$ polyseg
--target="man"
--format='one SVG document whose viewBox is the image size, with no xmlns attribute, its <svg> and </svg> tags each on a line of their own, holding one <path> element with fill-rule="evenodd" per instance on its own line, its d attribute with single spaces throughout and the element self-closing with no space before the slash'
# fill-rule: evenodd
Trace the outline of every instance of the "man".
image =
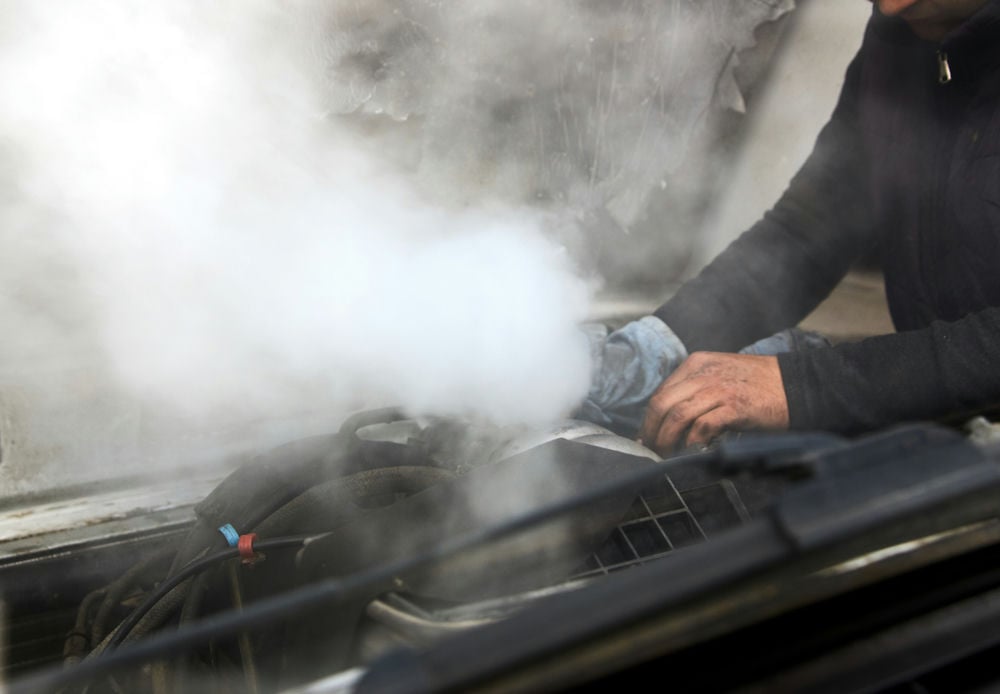
<svg viewBox="0 0 1000 694">
<path fill-rule="evenodd" d="M 709 442 L 728 429 L 819 429 L 851 434 L 905 421 L 969 415 L 1000 405 L 1000 0 L 877 0 L 862 47 L 848 70 L 836 111 L 818 137 L 816 148 L 773 209 L 658 310 L 596 343 L 594 381 L 581 416 L 636 433 L 646 445 L 662 453 Z M 856 260 L 875 246 L 879 249 L 890 310 L 897 332 L 849 344 L 783 351 L 765 343 L 734 354 L 740 347 L 797 324 L 835 287 Z"/>
</svg>

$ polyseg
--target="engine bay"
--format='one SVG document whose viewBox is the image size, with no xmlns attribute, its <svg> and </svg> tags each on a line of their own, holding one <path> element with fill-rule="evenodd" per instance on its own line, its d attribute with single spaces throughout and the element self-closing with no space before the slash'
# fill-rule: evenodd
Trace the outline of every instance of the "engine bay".
<svg viewBox="0 0 1000 694">
<path fill-rule="evenodd" d="M 193 520 L 86 548 L 5 562 L 0 571 L 8 602 L 10 691 L 249 691 L 256 692 L 489 690 L 545 655 L 551 662 L 523 688 L 545 691 L 630 671 L 653 656 L 657 661 L 768 624 L 776 617 L 876 588 L 934 563 L 991 547 L 999 532 L 991 503 L 1000 491 L 1000 471 L 986 445 L 938 427 L 910 427 L 855 441 L 823 434 L 741 435 L 708 449 L 664 459 L 631 440 L 586 422 L 568 421 L 548 431 L 501 431 L 449 420 L 416 420 L 391 409 L 360 412 L 332 434 L 281 445 L 234 471 L 193 508 Z M 579 660 L 580 639 L 602 653 Z M 488 640 L 476 656 L 460 654 L 478 640 Z M 643 624 L 658 614 L 658 627 Z"/>
</svg>

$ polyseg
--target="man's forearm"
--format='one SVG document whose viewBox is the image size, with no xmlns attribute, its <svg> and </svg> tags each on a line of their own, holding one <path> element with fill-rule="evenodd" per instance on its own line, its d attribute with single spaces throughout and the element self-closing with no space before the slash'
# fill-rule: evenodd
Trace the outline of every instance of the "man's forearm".
<svg viewBox="0 0 1000 694">
<path fill-rule="evenodd" d="M 925 329 L 876 337 L 824 349 L 780 355 L 779 360 L 788 401 L 791 427 L 797 429 L 820 429 L 851 433 L 877 429 L 901 421 L 929 420 L 973 414 L 1000 405 L 1000 353 L 996 347 L 1000 342 L 1000 308 L 990 308 L 952 323 L 937 322 Z"/>
<path fill-rule="evenodd" d="M 678 334 L 690 351 L 735 351 L 768 335 L 794 326 L 829 294 L 857 257 L 868 250 L 873 238 L 867 173 L 868 169 L 858 132 L 856 101 L 860 68 L 856 60 L 848 71 L 841 97 L 835 112 L 818 137 L 815 148 L 775 207 L 655 313 Z"/>
</svg>

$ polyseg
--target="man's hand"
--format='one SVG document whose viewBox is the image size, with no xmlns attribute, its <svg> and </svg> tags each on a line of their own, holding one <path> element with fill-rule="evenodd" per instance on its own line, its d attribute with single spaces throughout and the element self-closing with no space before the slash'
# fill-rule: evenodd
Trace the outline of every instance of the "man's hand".
<svg viewBox="0 0 1000 694">
<path fill-rule="evenodd" d="M 706 444 L 727 430 L 771 429 L 786 429 L 789 424 L 788 408 L 777 357 L 705 352 L 693 354 L 664 381 L 650 399 L 640 434 L 640 441 L 663 456 L 674 450 L 697 444 Z"/>
</svg>

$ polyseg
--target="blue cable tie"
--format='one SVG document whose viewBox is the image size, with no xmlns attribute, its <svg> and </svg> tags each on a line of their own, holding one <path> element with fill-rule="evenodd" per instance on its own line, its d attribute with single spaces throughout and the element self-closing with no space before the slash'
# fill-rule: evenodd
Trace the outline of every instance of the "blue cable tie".
<svg viewBox="0 0 1000 694">
<path fill-rule="evenodd" d="M 236 547 L 238 544 L 240 535 L 231 524 L 228 523 L 218 528 L 218 530 L 225 538 L 230 547 Z"/>
</svg>

